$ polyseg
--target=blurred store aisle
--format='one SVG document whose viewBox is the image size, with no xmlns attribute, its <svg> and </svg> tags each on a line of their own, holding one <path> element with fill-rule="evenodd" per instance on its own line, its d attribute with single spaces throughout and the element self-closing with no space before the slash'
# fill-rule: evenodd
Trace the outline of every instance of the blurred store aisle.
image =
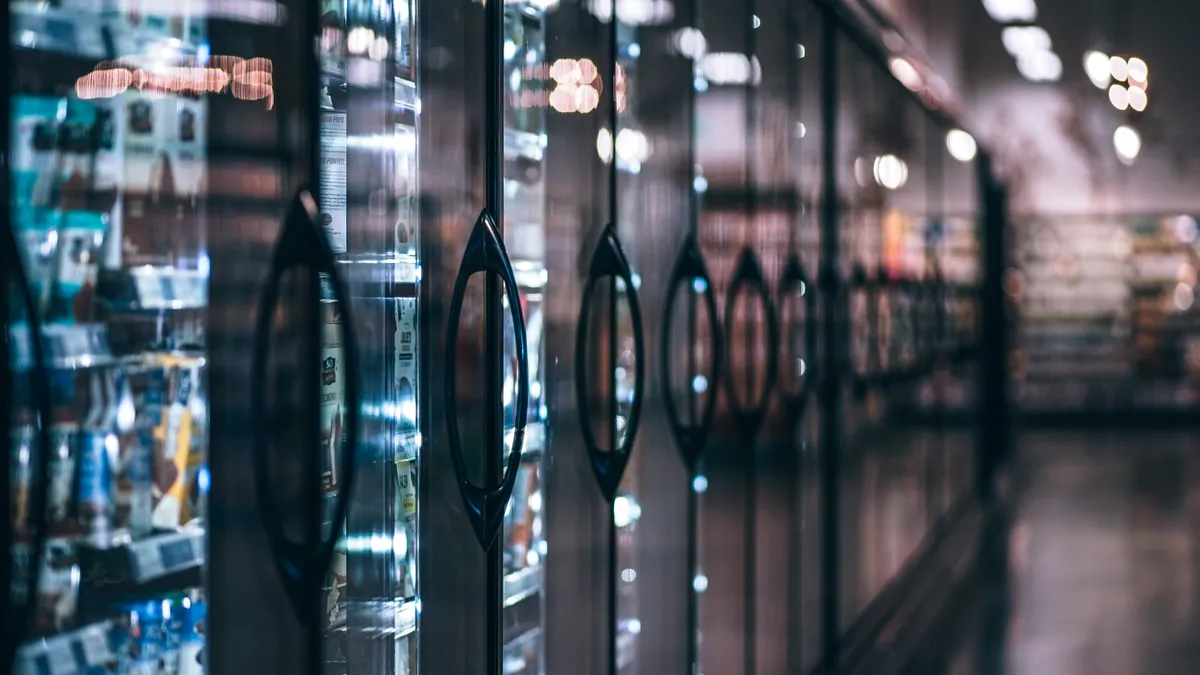
<svg viewBox="0 0 1200 675">
<path fill-rule="evenodd" d="M 954 675 L 974 673 L 1027 675 L 1194 674 L 1200 661 L 1200 493 L 1195 479 L 1200 472 L 1200 435 L 1184 433 L 1041 433 L 1024 435 L 1019 446 L 1027 486 L 1021 496 L 1009 545 L 1009 579 L 996 575 L 969 644 L 954 659 L 948 671 Z"/>
</svg>

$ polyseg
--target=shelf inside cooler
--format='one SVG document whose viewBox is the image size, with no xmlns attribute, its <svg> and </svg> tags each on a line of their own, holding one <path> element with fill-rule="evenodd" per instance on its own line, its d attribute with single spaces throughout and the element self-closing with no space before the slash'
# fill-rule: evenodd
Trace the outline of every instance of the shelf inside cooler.
<svg viewBox="0 0 1200 675">
<path fill-rule="evenodd" d="M 522 450 L 522 461 L 538 461 L 544 452 L 546 439 L 545 422 L 527 422 L 524 442 Z M 516 432 L 512 429 L 507 429 L 505 435 L 506 447 L 511 448 Z"/>
<path fill-rule="evenodd" d="M 48 368 L 58 370 L 72 370 L 118 364 L 124 361 L 114 358 L 111 351 L 107 326 L 103 324 L 52 324 L 42 326 L 44 356 Z M 28 324 L 12 326 L 10 330 L 13 367 L 19 372 L 29 371 L 32 366 L 33 354 Z"/>
<path fill-rule="evenodd" d="M 80 583 L 80 612 L 86 614 L 89 610 L 99 611 L 110 602 L 156 596 L 166 592 L 177 591 L 200 586 L 205 555 L 205 532 L 199 528 L 180 531 L 161 532 L 136 541 L 117 543 L 104 547 L 83 543 L 79 545 Z"/>
<path fill-rule="evenodd" d="M 105 39 L 100 29 L 101 22 L 96 14 L 70 9 L 56 8 L 33 2 L 14 2 L 11 6 L 11 38 L 13 45 L 25 49 L 56 52 L 72 56 L 100 60 L 110 57 L 105 45 Z"/>
<path fill-rule="evenodd" d="M 514 274 L 518 287 L 524 290 L 535 290 L 543 288 L 546 284 L 548 280 L 548 272 L 540 261 L 534 261 L 518 260 L 513 262 Z"/>
<path fill-rule="evenodd" d="M 395 616 L 395 635 L 397 639 L 406 636 L 415 632 L 417 625 L 416 601 L 405 601 L 398 609 Z"/>
<path fill-rule="evenodd" d="M 112 622 L 105 621 L 92 624 L 51 637 L 30 641 L 19 648 L 15 661 L 14 672 L 18 675 L 39 675 L 44 672 L 56 675 L 69 675 L 108 671 L 116 661 L 109 639 L 109 634 L 112 629 Z"/>
<path fill-rule="evenodd" d="M 168 267 L 143 266 L 130 269 L 100 271 L 97 287 L 97 295 L 107 306 L 118 311 L 156 311 L 200 309 L 207 305 L 207 288 L 208 274 L 195 270 L 184 270 Z"/>
<path fill-rule="evenodd" d="M 503 582 L 504 607 L 511 607 L 539 593 L 541 588 L 542 578 L 540 565 L 531 565 L 505 575 Z"/>
</svg>

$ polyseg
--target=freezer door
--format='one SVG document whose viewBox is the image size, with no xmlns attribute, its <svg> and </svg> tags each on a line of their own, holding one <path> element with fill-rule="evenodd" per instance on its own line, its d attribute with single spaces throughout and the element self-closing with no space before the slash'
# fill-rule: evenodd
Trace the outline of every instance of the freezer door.
<svg viewBox="0 0 1200 675">
<path fill-rule="evenodd" d="M 367 280 L 359 263 L 382 251 L 372 248 L 381 238 L 376 220 L 354 219 L 368 207 L 347 185 L 366 190 L 393 187 L 373 171 L 350 175 L 366 163 L 350 153 L 347 86 L 337 81 L 326 41 L 333 39 L 316 2 L 212 4 L 206 50 L 213 64 L 229 63 L 233 74 L 228 93 L 208 94 L 207 239 L 211 273 L 207 336 L 210 355 L 212 478 L 211 491 L 210 654 L 206 664 L 214 672 L 318 672 L 330 650 L 327 637 L 346 616 L 347 545 L 341 536 L 356 513 L 354 483 L 369 484 L 366 474 L 383 460 L 367 449 L 378 418 L 367 414 L 380 381 L 381 304 L 391 268 L 377 264 L 378 275 Z M 381 91 L 380 77 L 368 78 L 367 92 Z M 371 59 L 365 70 L 386 69 L 382 59 Z"/>
<path fill-rule="evenodd" d="M 316 667 L 317 661 L 295 647 L 315 622 L 325 563 L 332 553 L 337 512 L 350 492 L 345 476 L 358 428 L 352 327 L 350 295 L 320 220 L 322 192 L 316 182 L 316 9 L 303 2 L 68 2 L 9 2 L 5 26 L 13 67 L 6 97 L 8 189 L 0 248 L 4 288 L 4 435 L 9 449 L 2 546 L 11 547 L 16 570 L 4 574 L 2 665 L 23 672 L 141 671 L 157 667 L 180 672 L 286 672 Z M 327 380 L 346 392 L 322 471 L 320 396 Z"/>
</svg>

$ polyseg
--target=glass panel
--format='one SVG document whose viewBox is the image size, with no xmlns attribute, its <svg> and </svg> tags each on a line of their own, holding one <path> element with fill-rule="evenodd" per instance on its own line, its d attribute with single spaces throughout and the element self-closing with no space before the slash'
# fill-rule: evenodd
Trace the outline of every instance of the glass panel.
<svg viewBox="0 0 1200 675">
<path fill-rule="evenodd" d="M 414 0 L 383 2 L 324 0 L 321 9 L 319 120 L 321 147 L 319 168 L 322 220 L 355 303 L 356 322 L 368 328 L 358 336 L 362 378 L 360 389 L 362 422 L 354 491 L 343 540 L 339 544 L 327 581 L 323 605 L 325 673 L 416 673 L 419 578 L 417 555 L 421 439 L 419 305 L 422 278 L 418 218 L 418 151 L 420 96 L 414 42 L 418 17 Z M 321 400 L 325 410 L 337 411 L 338 391 L 328 389 Z M 338 345 L 323 341 L 323 365 L 338 355 Z M 337 417 L 322 416 L 323 425 Z"/>
<path fill-rule="evenodd" d="M 181 673 L 200 673 L 207 632 L 205 588 L 209 428 L 205 315 L 210 267 L 206 241 L 206 191 L 208 95 L 258 95 L 227 83 L 269 70 L 269 63 L 246 61 L 219 63 L 209 55 L 209 25 L 202 3 L 183 9 L 149 4 L 124 11 L 96 2 L 12 2 L 8 7 L 14 78 L 9 79 L 10 223 L 34 306 L 13 293 L 5 321 L 10 334 L 9 363 L 17 372 L 14 404 L 9 453 L 19 530 L 13 553 L 19 568 L 30 559 L 29 519 L 33 461 L 39 453 L 50 463 L 46 514 L 49 536 L 44 550 L 32 625 L 18 654 L 17 672 L 166 669 Z M 39 447 L 29 393 L 43 384 L 50 388 L 49 448 Z M 32 340 L 41 341 L 49 382 L 32 369 Z M 40 335 L 30 335 L 30 309 L 41 321 Z"/>
<path fill-rule="evenodd" d="M 546 555 L 544 482 L 548 413 L 546 402 L 544 293 L 548 278 L 546 263 L 546 213 L 544 157 L 547 140 L 544 105 L 538 105 L 550 76 L 546 55 L 547 45 L 546 2 L 506 1 L 504 54 L 506 78 L 504 145 L 504 237 L 518 283 L 526 329 L 529 364 L 529 406 L 526 419 L 527 427 L 521 465 L 505 519 L 503 556 L 505 612 L 505 673 L 534 675 L 543 671 L 542 643 L 544 588 L 542 557 Z M 506 385 L 504 400 L 506 430 L 512 430 L 518 411 L 512 406 L 516 396 L 515 344 L 510 321 L 506 319 Z M 506 447 L 511 448 L 512 431 L 506 432 Z"/>
</svg>

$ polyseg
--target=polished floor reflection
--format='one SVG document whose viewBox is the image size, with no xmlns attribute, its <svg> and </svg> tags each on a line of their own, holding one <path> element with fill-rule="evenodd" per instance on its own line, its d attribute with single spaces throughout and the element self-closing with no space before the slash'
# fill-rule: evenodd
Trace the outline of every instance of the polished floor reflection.
<svg viewBox="0 0 1200 675">
<path fill-rule="evenodd" d="M 1019 474 L 1025 476 L 1009 540 L 1008 565 L 992 578 L 972 636 L 949 665 L 952 675 L 975 673 L 1031 675 L 1192 674 L 1200 669 L 1200 551 L 1197 536 L 1200 531 L 1200 434 L 1037 433 L 1021 437 Z"/>
</svg>

